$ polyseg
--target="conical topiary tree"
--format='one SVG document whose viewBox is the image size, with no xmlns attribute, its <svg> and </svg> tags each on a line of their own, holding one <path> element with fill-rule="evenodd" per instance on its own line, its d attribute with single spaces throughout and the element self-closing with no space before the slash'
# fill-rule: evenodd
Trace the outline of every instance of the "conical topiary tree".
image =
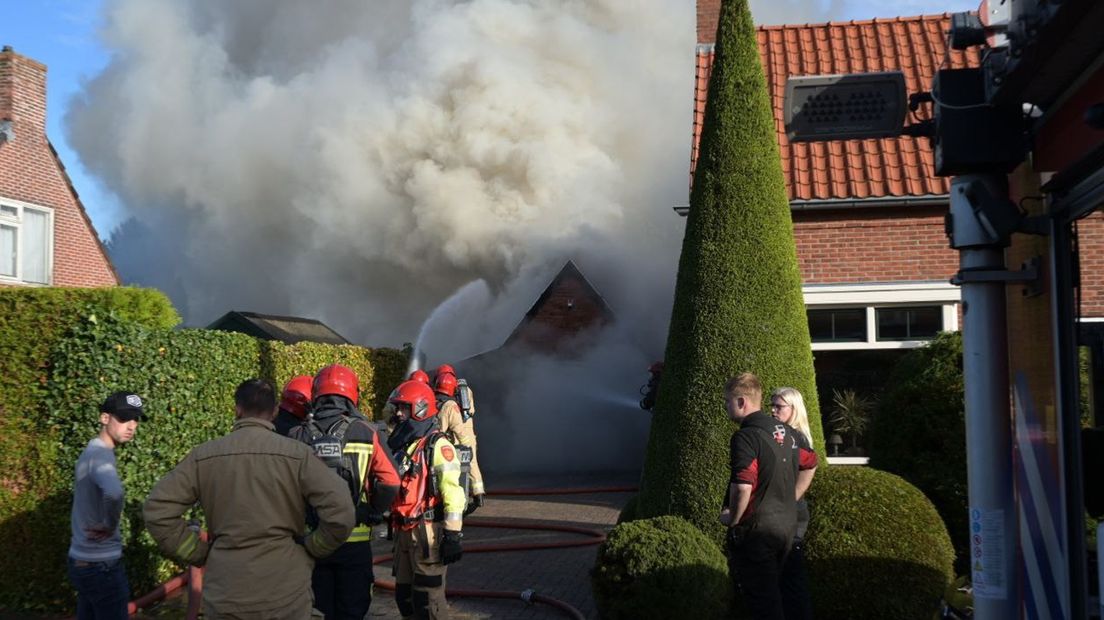
<svg viewBox="0 0 1104 620">
<path fill-rule="evenodd" d="M 715 53 L 685 236 L 681 254 L 663 376 L 651 428 L 638 507 L 640 518 L 664 514 L 682 515 L 706 531 L 720 534 L 717 516 L 728 486 L 729 437 L 735 428 L 725 413 L 723 387 L 729 377 L 744 370 L 757 373 L 767 390 L 783 386 L 797 387 L 806 398 L 817 453 L 824 454 L 810 343 L 790 215 L 770 101 L 756 41 L 756 34 L 747 0 L 722 1 Z"/>
</svg>

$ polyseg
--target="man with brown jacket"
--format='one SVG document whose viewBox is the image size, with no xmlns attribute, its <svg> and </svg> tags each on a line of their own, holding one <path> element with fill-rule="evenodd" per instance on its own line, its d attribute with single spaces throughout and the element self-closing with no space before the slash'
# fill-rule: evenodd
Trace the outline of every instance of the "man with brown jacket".
<svg viewBox="0 0 1104 620">
<path fill-rule="evenodd" d="M 143 508 L 147 528 L 165 554 L 181 562 L 206 567 L 203 598 L 205 619 L 298 620 L 312 616 L 311 574 L 315 560 L 331 553 L 347 539 L 355 523 L 354 506 L 346 485 L 306 445 L 276 434 L 272 421 L 276 411 L 275 389 L 268 382 L 255 379 L 241 383 L 235 394 L 237 418 L 229 435 L 197 446 L 154 487 Z M 206 518 L 210 542 L 204 542 L 182 518 L 198 501 Z M 318 513 L 318 528 L 303 537 L 308 504 Z"/>
</svg>

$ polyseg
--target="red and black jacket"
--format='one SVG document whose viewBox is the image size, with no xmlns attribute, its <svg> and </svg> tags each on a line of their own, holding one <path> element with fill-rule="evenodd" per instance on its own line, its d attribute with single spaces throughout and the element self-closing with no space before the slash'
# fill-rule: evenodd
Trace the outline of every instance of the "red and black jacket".
<svg viewBox="0 0 1104 620">
<path fill-rule="evenodd" d="M 793 537 L 797 524 L 797 512 L 795 496 L 796 475 L 803 460 L 807 468 L 814 467 L 816 457 L 812 450 L 803 450 L 798 431 L 762 412 L 754 412 L 745 418 L 739 431 L 734 434 L 730 442 L 730 483 L 752 486 L 751 498 L 739 524 L 753 526 L 756 531 L 777 536 L 788 540 Z"/>
</svg>

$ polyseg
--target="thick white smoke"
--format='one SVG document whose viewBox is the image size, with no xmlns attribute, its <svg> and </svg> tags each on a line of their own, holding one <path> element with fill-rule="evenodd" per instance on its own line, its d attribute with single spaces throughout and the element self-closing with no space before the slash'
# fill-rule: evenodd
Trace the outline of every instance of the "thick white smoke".
<svg viewBox="0 0 1104 620">
<path fill-rule="evenodd" d="M 413 339 L 421 321 L 444 296 L 471 279 L 485 278 L 499 295 L 526 274 L 589 252 L 605 265 L 614 255 L 658 255 L 655 264 L 673 267 L 681 226 L 669 208 L 685 201 L 694 33 L 692 7 L 679 0 L 557 2 L 511 0 L 332 2 L 317 6 L 294 1 L 198 2 L 121 0 L 108 5 L 105 36 L 117 56 L 71 108 L 67 124 L 82 159 L 116 191 L 162 252 L 139 258 L 145 284 L 174 280 L 190 323 L 203 324 L 231 308 L 317 315 L 358 341 L 394 343 Z M 122 267 L 131 262 L 127 250 L 151 242 L 118 235 L 111 247 Z"/>
<path fill-rule="evenodd" d="M 633 398 L 648 361 L 661 357 L 684 223 L 670 209 L 687 202 L 696 13 L 693 0 L 333 0 L 320 4 L 291 0 L 107 0 L 102 34 L 114 58 L 73 103 L 66 118 L 70 138 L 85 164 L 119 196 L 133 219 L 118 230 L 108 246 L 124 280 L 166 290 L 190 325 L 203 325 L 231 309 L 317 317 L 357 343 L 391 346 L 414 340 L 423 321 L 441 301 L 471 280 L 487 282 L 426 336 L 430 361 L 452 361 L 499 346 L 566 259 L 573 259 L 607 299 L 620 325 L 601 363 L 610 372 L 580 372 L 577 359 L 557 384 L 595 395 L 614 384 Z M 815 19 L 822 0 L 794 1 L 791 22 Z M 752 2 L 759 21 L 776 21 L 778 2 Z M 548 381 L 553 363 L 542 359 L 539 381 Z M 536 393 L 520 378 L 510 389 Z"/>
</svg>

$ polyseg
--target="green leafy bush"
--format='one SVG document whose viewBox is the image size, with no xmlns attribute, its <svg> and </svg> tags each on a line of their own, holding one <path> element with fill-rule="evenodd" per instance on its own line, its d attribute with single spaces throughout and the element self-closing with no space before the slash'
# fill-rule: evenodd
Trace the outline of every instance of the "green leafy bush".
<svg viewBox="0 0 1104 620">
<path fill-rule="evenodd" d="M 157 290 L 133 288 L 12 288 L 0 288 L 0 387 L 0 523 L 10 523 L 16 515 L 26 513 L 52 501 L 52 482 L 57 476 L 57 440 L 52 430 L 40 424 L 38 414 L 50 373 L 49 353 L 56 343 L 74 325 L 90 316 L 114 313 L 126 320 L 155 329 L 169 329 L 181 321 L 167 298 Z M 11 575 L 21 573 L 23 564 L 28 559 L 25 546 L 13 552 L 0 552 L 0 574 Z M 0 594 L 0 607 L 6 604 Z"/>
<path fill-rule="evenodd" d="M 967 570 L 969 557 L 968 502 L 961 333 L 947 332 L 940 335 L 926 346 L 909 352 L 894 368 L 870 428 L 870 466 L 899 475 L 920 489 L 933 503 L 946 524 L 955 548 L 960 572 Z"/>
<path fill-rule="evenodd" d="M 670 514 L 682 515 L 719 542 L 723 533 L 715 513 L 728 480 L 729 440 L 733 427 L 727 420 L 723 404 L 723 386 L 729 377 L 744 370 L 757 373 L 767 389 L 792 385 L 805 396 L 815 449 L 823 455 L 823 440 L 809 336 L 788 200 L 781 166 L 775 126 L 751 13 L 746 0 L 722 1 L 698 161 L 681 255 L 665 358 L 665 369 L 654 409 L 637 513 L 643 517 Z"/>
<path fill-rule="evenodd" d="M 174 567 L 159 554 L 141 522 L 140 505 L 155 482 L 197 444 L 227 432 L 233 420 L 233 392 L 239 381 L 258 374 L 259 341 L 241 334 L 199 330 L 166 331 L 128 322 L 110 314 L 90 317 L 72 329 L 70 336 L 59 341 L 52 355 L 52 369 L 37 422 L 56 441 L 54 473 L 46 500 L 0 523 L 0 569 L 6 574 L 20 574 L 20 579 L 0 582 L 0 608 L 61 610 L 71 605 L 71 593 L 66 581 L 64 561 L 70 536 L 68 520 L 72 489 L 72 467 L 85 445 L 99 430 L 97 408 L 107 394 L 122 388 L 142 395 L 148 420 L 140 425 L 135 440 L 116 450 L 119 471 L 127 493 L 122 529 L 131 588 L 138 593 L 150 590 L 157 580 L 167 577 Z"/>
<path fill-rule="evenodd" d="M 727 559 L 712 541 L 685 519 L 673 515 L 619 524 L 612 530 L 599 550 L 596 565 L 592 573 L 593 592 L 601 617 L 610 620 L 622 619 L 719 618 L 728 615 L 731 605 L 731 588 L 727 572 Z"/>
<path fill-rule="evenodd" d="M 98 427 L 97 407 L 106 395 L 118 389 L 134 390 L 144 398 L 149 420 L 141 425 L 134 441 L 118 449 L 117 460 L 128 498 L 122 525 L 130 582 L 135 593 L 146 591 L 176 568 L 158 554 L 141 521 L 140 506 L 153 484 L 197 444 L 228 432 L 233 420 L 233 391 L 243 379 L 259 376 L 282 381 L 299 372 L 311 373 L 332 362 L 348 363 L 360 374 L 362 403 L 369 403 L 367 410 L 379 411 L 389 391 L 402 379 L 406 358 L 397 350 L 302 343 L 290 346 L 257 340 L 242 334 L 202 330 L 168 331 L 180 320 L 166 298 L 155 290 L 121 289 L 24 289 L 0 291 L 0 342 L 11 355 L 0 356 L 0 448 L 0 462 L 6 466 L 0 477 L 0 575 L 19 575 L 19 579 L 0 580 L 0 611 L 59 611 L 72 608 L 72 594 L 66 581 L 64 559 L 68 546 L 73 464 Z"/>
<path fill-rule="evenodd" d="M 808 570 L 816 617 L 825 620 L 839 619 L 856 620 L 893 618 L 901 620 L 929 620 L 938 608 L 942 594 L 953 578 L 954 553 L 945 525 L 929 500 L 916 488 L 897 476 L 866 467 L 834 466 L 818 473 L 808 494 L 811 516 L 807 539 Z"/>
<path fill-rule="evenodd" d="M 337 363 L 347 366 L 358 374 L 360 393 L 360 409 L 367 416 L 378 418 L 391 391 L 405 378 L 406 358 L 400 351 L 392 349 L 371 349 L 350 345 L 338 345 L 304 342 L 288 345 L 278 342 L 262 342 L 262 375 L 272 378 L 280 388 L 293 376 L 304 374 L 312 375 L 326 365 Z"/>
</svg>

